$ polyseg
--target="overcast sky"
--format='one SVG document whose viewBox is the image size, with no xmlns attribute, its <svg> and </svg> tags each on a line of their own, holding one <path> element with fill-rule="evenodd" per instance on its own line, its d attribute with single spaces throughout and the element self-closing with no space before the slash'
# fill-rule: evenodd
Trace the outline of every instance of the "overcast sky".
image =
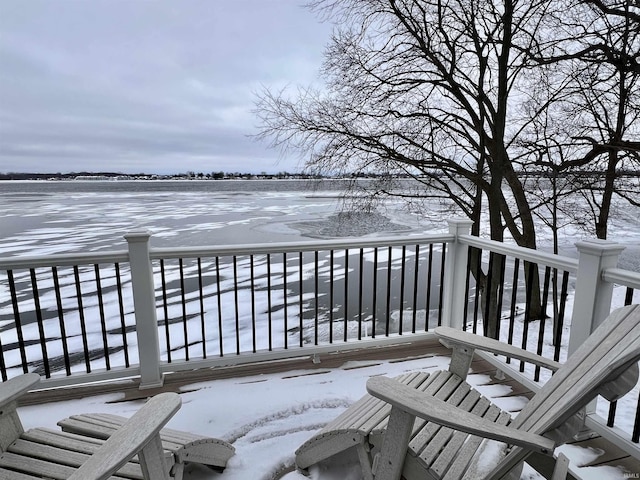
<svg viewBox="0 0 640 480">
<path fill-rule="evenodd" d="M 256 132 L 257 120 L 252 113 L 256 93 L 264 86 L 274 89 L 317 82 L 324 48 L 330 37 L 331 25 L 320 22 L 314 13 L 300 6 L 305 0 L 0 0 L 0 172 L 20 171 L 41 172 L 104 171 L 162 173 L 232 171 L 250 172 L 296 170 L 301 159 L 283 157 L 247 136 Z"/>
</svg>

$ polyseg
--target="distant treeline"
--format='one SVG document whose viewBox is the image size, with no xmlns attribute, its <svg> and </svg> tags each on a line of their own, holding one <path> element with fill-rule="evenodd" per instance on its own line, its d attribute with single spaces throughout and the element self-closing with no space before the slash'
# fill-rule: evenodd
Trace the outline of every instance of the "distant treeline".
<svg viewBox="0 0 640 480">
<path fill-rule="evenodd" d="M 260 180 L 267 179 L 309 179 L 332 178 L 345 178 L 344 175 L 333 177 L 329 175 L 324 176 L 299 173 L 280 172 L 272 174 L 264 172 L 258 174 L 235 172 L 215 172 L 207 173 L 188 171 L 190 172 L 168 175 L 150 174 L 146 173 L 126 174 L 119 172 L 84 172 L 54 173 L 40 173 L 18 172 L 0 173 L 0 180 L 125 180 L 213 180 L 242 179 L 247 180 L 256 179 Z M 573 170 L 569 172 L 556 172 L 559 177 L 566 176 L 596 178 L 602 176 L 605 172 L 589 170 L 579 171 Z M 411 179 L 410 174 L 396 175 L 369 173 L 357 173 L 351 175 L 351 178 L 399 178 Z M 520 172 L 519 175 L 525 177 L 551 177 L 554 172 L 546 171 L 536 171 Z M 616 172 L 616 177 L 640 177 L 640 170 L 620 170 Z"/>
<path fill-rule="evenodd" d="M 10 172 L 8 173 L 0 173 L 0 180 L 65 180 L 75 179 L 77 177 L 102 177 L 115 178 L 123 176 L 123 173 L 105 172 L 81 172 L 59 173 L 40 173 L 18 172 Z"/>
<path fill-rule="evenodd" d="M 310 175 L 285 173 L 271 174 L 227 173 L 223 172 L 201 173 L 191 172 L 166 175 L 144 173 L 128 174 L 117 172 L 89 172 L 47 173 L 13 172 L 7 173 L 0 173 L 0 180 L 89 180 L 93 179 L 98 180 L 144 180 L 167 179 L 240 179 L 263 178 L 314 178 Z"/>
<path fill-rule="evenodd" d="M 591 178 L 603 176 L 606 172 L 595 170 L 572 170 L 555 172 L 552 170 L 542 170 L 536 171 L 520 172 L 519 176 L 546 177 L 550 177 L 554 175 L 554 173 L 561 177 L 563 176 L 582 177 L 587 177 Z M 640 170 L 620 169 L 616 171 L 616 177 L 640 177 Z"/>
<path fill-rule="evenodd" d="M 169 179 L 184 180 L 200 180 L 251 179 L 309 179 L 330 178 L 332 177 L 298 173 L 280 172 L 271 174 L 264 172 L 258 174 L 252 173 L 230 172 L 213 172 L 209 173 L 188 171 L 190 172 L 166 175 L 142 173 L 132 174 L 127 174 L 116 172 L 84 172 L 54 173 L 38 173 L 18 172 L 0 173 L 0 180 L 111 180 L 165 180 Z M 385 176 L 378 174 L 359 174 L 353 174 L 354 178 L 377 178 Z"/>
</svg>

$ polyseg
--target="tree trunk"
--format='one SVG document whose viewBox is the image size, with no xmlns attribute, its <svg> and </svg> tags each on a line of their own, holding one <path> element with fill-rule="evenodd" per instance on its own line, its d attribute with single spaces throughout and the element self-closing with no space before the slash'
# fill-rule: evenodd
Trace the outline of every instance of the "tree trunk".
<svg viewBox="0 0 640 480">
<path fill-rule="evenodd" d="M 610 150 L 607 165 L 607 170 L 605 176 L 605 185 L 603 190 L 601 207 L 595 224 L 595 232 L 598 239 L 606 240 L 608 232 L 608 223 L 612 200 L 615 187 L 616 172 L 616 168 L 618 160 L 618 152 L 614 150 Z"/>
</svg>

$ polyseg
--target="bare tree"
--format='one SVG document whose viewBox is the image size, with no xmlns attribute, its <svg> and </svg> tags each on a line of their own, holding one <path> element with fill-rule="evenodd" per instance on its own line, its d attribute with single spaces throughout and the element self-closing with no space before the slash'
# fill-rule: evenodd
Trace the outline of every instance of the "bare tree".
<svg viewBox="0 0 640 480">
<path fill-rule="evenodd" d="M 612 9 L 599 2 L 587 2 L 592 8 L 595 19 L 601 30 L 593 33 L 594 40 L 606 46 L 600 55 L 586 59 L 584 68 L 585 88 L 581 91 L 584 106 L 581 112 L 584 119 L 584 133 L 579 137 L 590 144 L 587 159 L 594 158 L 587 164 L 591 170 L 603 170 L 605 174 L 597 184 L 591 183 L 590 188 L 583 190 L 593 213 L 595 232 L 598 238 L 607 239 L 608 225 L 614 196 L 622 197 L 636 206 L 640 205 L 637 190 L 630 196 L 621 182 L 621 171 L 636 170 L 640 167 L 640 130 L 637 125 L 640 117 L 640 22 L 631 10 L 631 5 L 628 1 Z M 640 7 L 635 10 L 640 14 Z"/>
<path fill-rule="evenodd" d="M 581 52 L 564 49 L 563 39 L 554 32 L 570 2 L 504 0 L 500 2 L 458 0 L 316 0 L 310 7 L 336 23 L 335 33 L 326 51 L 322 73 L 325 84 L 324 90 L 300 89 L 296 93 L 263 91 L 256 107 L 262 126 L 260 137 L 283 150 L 292 149 L 308 157 L 307 166 L 312 172 L 349 174 L 372 171 L 387 173 L 389 178 L 399 174 L 411 176 L 420 187 L 413 193 L 401 193 L 408 197 L 426 196 L 447 202 L 474 221 L 473 233 L 479 233 L 484 216 L 492 239 L 503 241 L 507 233 L 521 246 L 536 248 L 534 213 L 537 206 L 522 179 L 527 166 L 539 161 L 539 143 L 531 140 L 531 131 L 558 101 L 568 102 L 561 85 L 557 85 L 545 101 L 532 107 L 531 74 L 536 67 L 576 60 L 595 52 L 586 44 Z M 487 285 L 485 275 L 476 278 L 486 304 L 486 318 L 492 337 L 496 332 L 498 275 Z M 540 293 L 537 268 L 524 268 L 532 291 Z M 530 318 L 539 318 L 542 312 L 537 294 L 531 306 Z M 378 186 L 374 194 L 394 193 Z M 559 31 L 563 34 L 581 25 L 572 25 Z"/>
<path fill-rule="evenodd" d="M 599 238 L 606 239 L 613 202 L 618 198 L 638 207 L 639 186 L 636 178 L 624 176 L 630 172 L 637 172 L 640 168 L 640 4 L 629 1 L 582 0 L 568 3 L 566 12 L 546 27 L 558 31 L 552 42 L 540 42 L 532 51 L 531 59 L 539 68 L 536 73 L 544 72 L 549 65 L 556 71 L 556 75 L 563 75 L 567 93 L 555 107 L 556 122 L 563 128 L 554 138 L 572 153 L 563 155 L 561 171 L 568 177 L 573 179 L 574 189 L 585 200 L 592 225 L 590 229 Z"/>
</svg>

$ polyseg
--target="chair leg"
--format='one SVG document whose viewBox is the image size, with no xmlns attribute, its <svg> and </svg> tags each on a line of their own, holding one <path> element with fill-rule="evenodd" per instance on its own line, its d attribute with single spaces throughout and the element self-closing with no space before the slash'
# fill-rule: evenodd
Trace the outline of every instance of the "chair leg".
<svg viewBox="0 0 640 480">
<path fill-rule="evenodd" d="M 184 463 L 180 462 L 176 462 L 171 469 L 170 474 L 171 478 L 174 480 L 182 480 L 183 476 L 184 468 Z"/>
<path fill-rule="evenodd" d="M 372 463 L 372 459 L 370 454 L 362 443 L 356 447 L 357 451 L 360 465 L 362 470 L 363 480 L 373 480 Z"/>
<path fill-rule="evenodd" d="M 159 434 L 156 434 L 154 438 L 140 451 L 138 455 L 143 474 L 145 480 L 154 480 L 158 479 L 167 480 L 171 479 L 165 462 L 164 451 Z"/>
<path fill-rule="evenodd" d="M 566 480 L 568 472 L 568 469 L 570 461 L 564 454 L 560 453 L 557 459 L 552 478 L 552 480 Z"/>
<path fill-rule="evenodd" d="M 374 478 L 378 478 L 386 480 L 400 480 L 410 437 L 412 432 L 415 421 L 415 415 L 403 411 L 396 407 L 392 407 L 388 422 L 387 429 L 384 435 L 381 453 L 377 456 L 374 468 Z"/>
</svg>

